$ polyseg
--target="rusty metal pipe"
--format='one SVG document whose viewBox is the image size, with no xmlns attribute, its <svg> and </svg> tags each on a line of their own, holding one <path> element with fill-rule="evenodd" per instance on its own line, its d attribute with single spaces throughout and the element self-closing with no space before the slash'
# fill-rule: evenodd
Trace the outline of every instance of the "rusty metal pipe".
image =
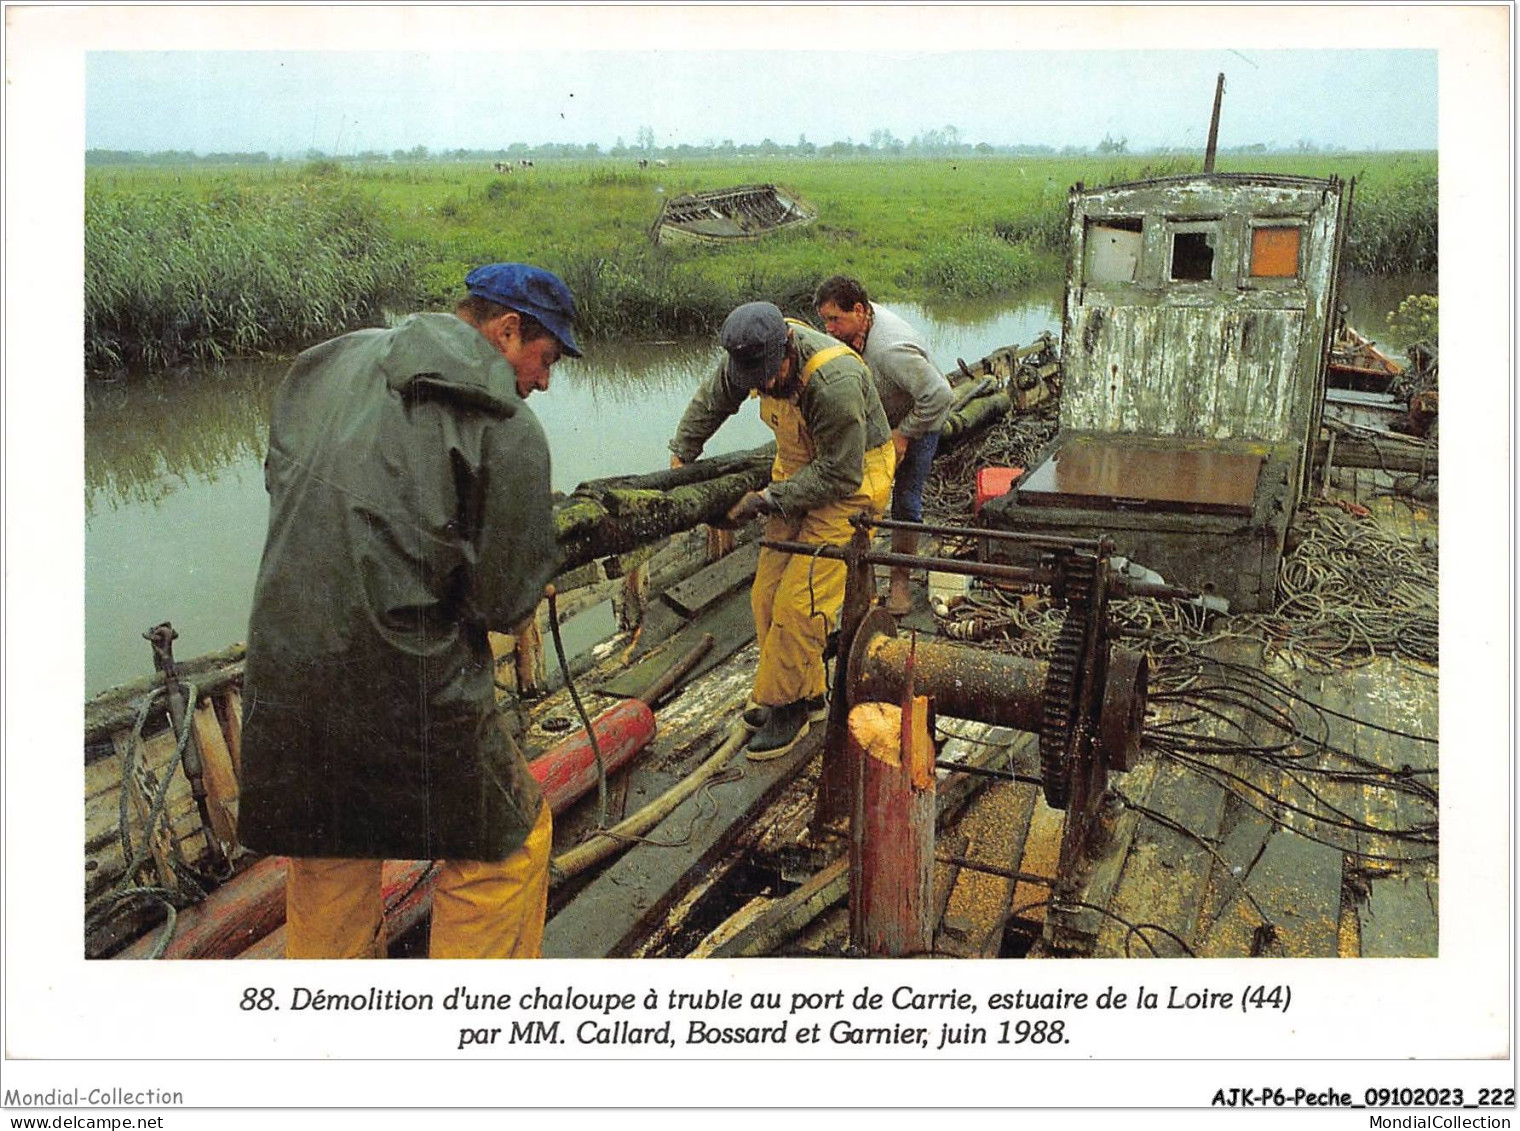
<svg viewBox="0 0 1520 1131">
<path fill-rule="evenodd" d="M 934 639 L 918 639 L 913 662 L 913 677 L 918 694 L 933 696 L 937 713 L 1038 733 L 1043 723 L 1043 695 L 1049 664 L 942 642 Z M 909 638 L 878 634 L 865 641 L 858 655 L 850 702 L 876 701 L 897 703 L 902 697 L 912 645 Z"/>
<path fill-rule="evenodd" d="M 975 538 L 1012 542 L 1036 547 L 1077 549 L 1096 553 L 1113 550 L 1113 540 L 1106 535 L 1095 539 L 1088 539 L 939 524 L 915 523 L 906 521 L 880 518 L 871 520 L 872 526 L 890 530 L 901 529 L 936 535 Z"/>
<path fill-rule="evenodd" d="M 1036 568 L 882 552 L 859 553 L 834 546 L 811 544 L 785 540 L 761 539 L 762 547 L 809 557 L 818 557 L 849 562 L 857 560 L 870 565 L 896 566 L 1011 581 L 1023 584 L 1048 584 L 1051 579 L 1048 571 Z"/>
</svg>

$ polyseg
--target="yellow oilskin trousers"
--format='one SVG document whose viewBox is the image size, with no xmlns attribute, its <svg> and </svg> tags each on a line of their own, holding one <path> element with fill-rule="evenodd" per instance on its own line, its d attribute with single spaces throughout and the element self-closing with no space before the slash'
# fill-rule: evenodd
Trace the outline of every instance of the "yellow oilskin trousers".
<svg viewBox="0 0 1520 1131">
<path fill-rule="evenodd" d="M 822 694 L 826 685 L 822 656 L 828 633 L 838 624 L 848 570 L 844 562 L 761 549 L 750 596 L 760 654 L 751 699 L 762 706 L 780 706 Z M 847 544 L 855 532 L 849 520 L 861 511 L 880 516 L 889 505 L 895 464 L 895 450 L 890 440 L 864 454 L 862 481 L 856 493 L 792 519 L 774 515 L 767 520 L 763 538 L 840 546 Z M 760 396 L 761 416 L 776 434 L 778 447 L 772 478 L 778 482 L 787 479 L 813 458 L 813 446 L 798 407 L 789 400 Z M 837 352 L 827 349 L 814 357 L 803 379 Z"/>
<path fill-rule="evenodd" d="M 547 903 L 549 858 L 552 845 L 552 815 L 546 803 L 523 845 L 501 862 L 442 861 L 434 889 L 430 947 L 431 958 L 538 958 L 541 954 Z M 384 958 L 387 952 L 381 877 L 383 861 L 360 859 L 291 858 L 287 882 L 287 958 Z"/>
</svg>

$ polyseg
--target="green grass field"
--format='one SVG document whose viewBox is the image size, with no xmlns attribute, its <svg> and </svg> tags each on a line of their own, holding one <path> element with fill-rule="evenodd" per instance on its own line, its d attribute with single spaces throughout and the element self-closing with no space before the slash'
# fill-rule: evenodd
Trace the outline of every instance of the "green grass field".
<svg viewBox="0 0 1520 1131">
<path fill-rule="evenodd" d="M 834 271 L 855 274 L 880 298 L 929 302 L 995 298 L 1063 272 L 1067 188 L 1194 171 L 1197 162 L 1139 157 L 979 158 L 938 160 L 799 158 L 693 161 L 640 171 L 630 160 L 545 162 L 502 176 L 483 164 L 229 166 L 224 168 L 92 168 L 86 183 L 86 357 L 89 370 L 290 349 L 375 317 L 381 309 L 445 308 L 458 295 L 464 273 L 478 262 L 528 260 L 562 273 L 578 297 L 588 337 L 670 336 L 711 331 L 735 304 L 763 297 L 802 314 L 815 282 Z M 1358 179 L 1349 267 L 1372 273 L 1436 270 L 1436 155 L 1361 154 L 1220 158 L 1219 171 L 1289 173 Z M 664 199 L 683 193 L 766 181 L 787 186 L 819 211 L 815 224 L 738 248 L 656 248 L 649 232 Z"/>
</svg>

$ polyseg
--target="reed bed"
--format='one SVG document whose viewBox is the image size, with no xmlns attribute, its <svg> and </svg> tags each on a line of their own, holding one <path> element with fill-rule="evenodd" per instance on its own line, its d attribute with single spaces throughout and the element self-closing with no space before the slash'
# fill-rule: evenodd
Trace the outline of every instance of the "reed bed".
<svg viewBox="0 0 1520 1131">
<path fill-rule="evenodd" d="M 417 253 L 391 235 L 374 198 L 346 187 L 312 184 L 271 192 L 246 185 L 199 194 L 167 193 L 87 194 L 85 222 L 85 357 L 88 370 L 107 371 L 124 367 L 153 369 L 279 350 L 317 340 L 375 319 L 385 301 L 413 299 Z"/>
<path fill-rule="evenodd" d="M 91 170 L 86 183 L 86 356 L 89 370 L 169 364 L 286 349 L 374 320 L 382 309 L 448 309 L 470 267 L 493 260 L 530 260 L 560 273 L 575 290 L 589 338 L 660 338 L 713 332 L 733 305 L 759 298 L 805 315 L 816 281 L 837 271 L 855 274 L 884 301 L 954 302 L 1003 296 L 1064 273 L 1068 187 L 1079 181 L 1093 185 L 1194 171 L 1198 161 L 1179 157 L 997 157 L 934 160 L 851 158 L 696 159 L 645 171 L 620 160 L 546 160 L 507 175 L 480 164 L 363 165 L 331 162 L 286 168 Z M 1358 179 L 1348 267 L 1376 274 L 1435 269 L 1436 165 L 1434 154 L 1267 157 L 1221 156 L 1220 171 L 1287 172 Z M 675 195 L 745 183 L 779 183 L 819 210 L 815 224 L 738 247 L 656 247 L 649 232 L 663 202 Z"/>
</svg>

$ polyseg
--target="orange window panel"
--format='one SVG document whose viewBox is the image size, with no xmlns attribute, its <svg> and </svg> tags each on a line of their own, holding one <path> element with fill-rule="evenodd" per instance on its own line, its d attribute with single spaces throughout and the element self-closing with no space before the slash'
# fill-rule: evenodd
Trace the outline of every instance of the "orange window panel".
<svg viewBox="0 0 1520 1131">
<path fill-rule="evenodd" d="M 1251 273 L 1252 277 L 1296 277 L 1298 270 L 1301 229 L 1294 227 L 1264 227 L 1252 229 L 1252 250 Z"/>
</svg>

